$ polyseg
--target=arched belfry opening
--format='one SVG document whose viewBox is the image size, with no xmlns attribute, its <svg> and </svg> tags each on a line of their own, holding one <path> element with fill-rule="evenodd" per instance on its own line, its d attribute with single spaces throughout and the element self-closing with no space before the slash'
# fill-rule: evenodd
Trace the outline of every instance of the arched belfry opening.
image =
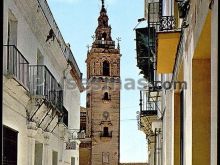
<svg viewBox="0 0 220 165">
<path fill-rule="evenodd" d="M 104 61 L 103 64 L 103 76 L 110 76 L 110 65 L 108 61 Z"/>
<path fill-rule="evenodd" d="M 108 35 L 104 32 L 102 35 L 102 39 L 106 40 L 107 36 Z"/>
<path fill-rule="evenodd" d="M 105 92 L 104 95 L 103 99 L 105 100 L 109 100 L 110 99 L 109 96 L 108 92 Z"/>
</svg>

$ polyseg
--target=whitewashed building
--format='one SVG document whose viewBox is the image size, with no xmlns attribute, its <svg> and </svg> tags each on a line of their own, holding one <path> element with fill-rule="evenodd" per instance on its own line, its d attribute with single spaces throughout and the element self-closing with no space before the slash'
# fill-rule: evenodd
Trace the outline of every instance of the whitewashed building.
<svg viewBox="0 0 220 165">
<path fill-rule="evenodd" d="M 218 38 L 218 0 L 145 0 L 145 20 L 147 20 L 147 27 L 136 29 L 137 39 L 137 64 L 149 84 L 140 94 L 140 129 L 146 133 L 148 141 L 148 156 L 150 165 L 215 165 L 219 164 L 218 152 L 219 136 L 218 123 L 219 125 L 218 101 L 217 103 L 218 94 L 217 90 L 218 86 Z"/>
<path fill-rule="evenodd" d="M 83 89 L 81 82 L 82 75 L 70 49 L 70 45 L 65 43 L 52 14 L 46 0 L 4 0 L 4 49 L 3 60 L 4 60 L 3 91 L 3 164 L 18 165 L 62 165 L 66 164 L 79 165 L 79 139 L 84 137 L 79 133 L 80 127 L 80 94 Z"/>
</svg>

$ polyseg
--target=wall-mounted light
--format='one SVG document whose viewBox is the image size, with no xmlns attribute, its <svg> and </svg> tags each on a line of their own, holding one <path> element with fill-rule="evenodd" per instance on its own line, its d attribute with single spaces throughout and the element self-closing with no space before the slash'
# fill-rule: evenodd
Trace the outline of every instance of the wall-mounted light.
<svg viewBox="0 0 220 165">
<path fill-rule="evenodd" d="M 55 35 L 53 29 L 50 29 L 49 33 L 47 37 L 46 42 L 51 39 L 53 40 L 51 41 L 54 41 Z"/>
<path fill-rule="evenodd" d="M 138 23 L 133 30 L 135 30 L 140 23 L 146 20 L 145 18 L 140 18 L 139 20 L 138 18 Z"/>
</svg>

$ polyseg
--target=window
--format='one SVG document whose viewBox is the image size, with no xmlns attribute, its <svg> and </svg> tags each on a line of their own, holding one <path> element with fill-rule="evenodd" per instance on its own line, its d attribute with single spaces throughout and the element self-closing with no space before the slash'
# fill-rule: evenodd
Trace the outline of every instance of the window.
<svg viewBox="0 0 220 165">
<path fill-rule="evenodd" d="M 16 18 L 12 12 L 10 11 L 12 10 L 9 10 L 8 17 L 8 45 L 15 45 L 16 47 L 17 43 L 17 25 L 18 23 Z"/>
<path fill-rule="evenodd" d="M 110 66 L 108 61 L 104 61 L 103 64 L 103 76 L 110 76 Z"/>
<path fill-rule="evenodd" d="M 86 107 L 89 108 L 90 108 L 90 93 L 87 94 L 86 103 Z"/>
<path fill-rule="evenodd" d="M 5 126 L 3 126 L 3 164 L 17 165 L 17 138 L 18 132 L 15 131 Z"/>
<path fill-rule="evenodd" d="M 104 137 L 108 137 L 108 127 L 104 127 L 103 130 L 103 135 Z"/>
<path fill-rule="evenodd" d="M 7 69 L 8 73 L 12 74 L 13 75 L 20 81 L 24 76 L 20 76 L 20 74 L 22 74 L 26 71 L 21 72 L 20 70 L 25 66 L 24 58 L 22 58 L 21 54 L 18 50 L 16 46 L 17 46 L 17 24 L 18 24 L 17 20 L 14 15 L 11 11 L 12 10 L 9 10 L 8 15 L 8 37 L 7 42 L 9 46 L 7 48 Z M 25 69 L 27 69 L 26 66 Z"/>
<path fill-rule="evenodd" d="M 106 40 L 107 34 L 105 33 L 102 34 L 102 39 Z"/>
<path fill-rule="evenodd" d="M 71 165 L 75 165 L 75 157 L 71 157 Z"/>
<path fill-rule="evenodd" d="M 102 155 L 102 159 L 103 163 L 109 163 L 109 153 L 108 152 L 106 153 L 103 152 Z"/>
<path fill-rule="evenodd" d="M 63 118 L 62 119 L 64 124 L 68 127 L 68 112 L 64 106 L 63 107 Z"/>
<path fill-rule="evenodd" d="M 108 92 L 105 92 L 104 95 L 103 100 L 109 100 L 110 99 L 109 96 Z"/>
<path fill-rule="evenodd" d="M 54 151 L 52 153 L 52 165 L 58 165 L 58 152 Z"/>
<path fill-rule="evenodd" d="M 43 155 L 42 156 L 43 150 L 43 144 L 36 141 L 35 144 L 35 156 L 34 165 L 42 165 L 42 161 Z"/>
</svg>

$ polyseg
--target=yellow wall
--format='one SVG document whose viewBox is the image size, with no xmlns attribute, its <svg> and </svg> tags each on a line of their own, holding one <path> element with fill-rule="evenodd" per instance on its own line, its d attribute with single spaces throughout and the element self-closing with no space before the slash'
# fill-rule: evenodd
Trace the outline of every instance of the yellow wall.
<svg viewBox="0 0 220 165">
<path fill-rule="evenodd" d="M 203 28 L 199 37 L 199 39 L 197 43 L 194 45 L 196 45 L 194 54 L 193 58 L 196 59 L 205 59 L 210 58 L 211 46 L 211 12 L 209 11 L 204 24 Z"/>
<path fill-rule="evenodd" d="M 210 59 L 195 59 L 193 60 L 192 69 L 192 153 L 193 151 L 192 159 L 193 165 L 210 165 L 210 136 L 211 138 L 210 129 L 210 113 L 211 107 L 210 109 L 211 104 L 210 91 Z"/>
<path fill-rule="evenodd" d="M 180 93 L 178 92 L 177 94 L 177 91 L 174 95 L 174 165 L 180 165 Z"/>
<path fill-rule="evenodd" d="M 180 32 L 178 31 L 174 31 L 176 32 L 161 32 L 157 33 L 158 37 L 157 58 L 157 73 L 172 73 L 173 71 L 177 49 L 180 38 Z"/>
</svg>

